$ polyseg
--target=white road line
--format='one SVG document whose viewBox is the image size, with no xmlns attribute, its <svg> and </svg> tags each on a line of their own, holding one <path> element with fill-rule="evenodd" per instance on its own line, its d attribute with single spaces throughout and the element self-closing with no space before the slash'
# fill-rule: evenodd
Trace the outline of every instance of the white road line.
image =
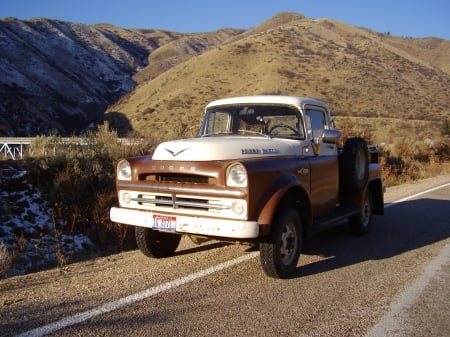
<svg viewBox="0 0 450 337">
<path fill-rule="evenodd" d="M 445 183 L 447 184 L 440 185 L 421 192 L 404 198 L 394 201 L 388 204 L 387 205 L 386 203 L 384 208 L 387 208 L 399 203 L 410 200 L 417 197 L 428 193 L 445 187 L 450 186 L 450 183 Z"/>
<path fill-rule="evenodd" d="M 398 337 L 405 336 L 404 318 L 406 309 L 415 304 L 421 294 L 430 282 L 445 266 L 450 264 L 450 244 L 448 244 L 441 250 L 440 254 L 431 261 L 424 270 L 424 273 L 410 286 L 397 297 L 391 305 L 389 312 L 384 315 L 379 322 L 372 327 L 364 337 L 384 337 L 382 336 Z"/>
<path fill-rule="evenodd" d="M 16 336 L 19 337 L 37 337 L 52 333 L 64 328 L 83 322 L 89 319 L 105 313 L 113 311 L 122 307 L 126 306 L 169 290 L 183 285 L 217 272 L 231 267 L 251 259 L 259 255 L 259 252 L 253 252 L 242 256 L 186 276 L 181 277 L 172 281 L 150 288 L 138 293 L 133 294 L 115 301 L 107 303 L 90 310 L 66 317 L 56 322 L 29 331 Z"/>
<path fill-rule="evenodd" d="M 97 316 L 120 308 L 175 288 L 207 276 L 214 273 L 244 262 L 258 256 L 260 252 L 253 252 L 237 258 L 203 270 L 145 290 L 141 292 L 133 294 L 115 301 L 107 303 L 90 310 L 66 317 L 58 321 L 49 324 L 23 333 L 15 337 L 38 337 L 55 332 L 64 328 L 80 323 Z M 389 207 L 397 203 L 409 200 L 419 196 L 450 185 L 450 183 L 442 185 L 393 202 L 384 206 Z M 365 337 L 372 337 L 378 335 L 368 335 Z"/>
<path fill-rule="evenodd" d="M 450 244 L 447 244 L 433 260 L 426 267 L 422 275 L 410 286 L 397 297 L 391 305 L 390 310 L 382 317 L 380 321 L 371 328 L 365 336 L 366 337 L 379 337 L 388 336 L 392 337 L 403 336 L 404 332 L 402 326 L 403 317 L 402 314 L 418 300 L 419 296 L 434 277 L 443 269 L 444 265 L 448 265 L 450 260 Z M 450 186 L 450 183 L 444 184 L 396 201 L 388 205 L 385 205 L 386 208 L 395 204 L 412 199 L 416 197 L 445 187 Z"/>
</svg>

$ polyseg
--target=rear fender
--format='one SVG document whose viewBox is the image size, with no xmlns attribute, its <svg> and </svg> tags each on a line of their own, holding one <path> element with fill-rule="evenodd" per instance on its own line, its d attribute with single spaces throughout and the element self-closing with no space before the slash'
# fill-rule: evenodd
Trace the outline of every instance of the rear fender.
<svg viewBox="0 0 450 337">
<path fill-rule="evenodd" d="M 350 193 L 344 192 L 346 191 L 341 191 L 341 195 L 340 202 L 341 206 L 345 206 L 351 208 L 362 209 L 365 201 L 366 192 L 370 191 L 372 196 L 373 206 L 373 213 L 379 215 L 384 215 L 384 200 L 383 189 L 382 184 L 380 179 L 375 179 L 370 181 L 362 190 L 356 192 Z"/>
<path fill-rule="evenodd" d="M 382 184 L 381 179 L 377 179 L 372 181 L 369 183 L 369 188 L 371 192 L 373 201 L 373 213 L 379 215 L 383 215 L 384 213 L 384 193 Z"/>
</svg>

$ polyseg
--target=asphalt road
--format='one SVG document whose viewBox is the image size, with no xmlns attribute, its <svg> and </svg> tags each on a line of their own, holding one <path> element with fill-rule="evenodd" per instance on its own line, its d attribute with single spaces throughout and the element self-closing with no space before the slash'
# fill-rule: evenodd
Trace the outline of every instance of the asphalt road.
<svg viewBox="0 0 450 337">
<path fill-rule="evenodd" d="M 306 243 L 296 274 L 288 280 L 269 279 L 260 269 L 258 252 L 248 250 L 246 246 L 227 245 L 216 242 L 195 246 L 186 237 L 174 257 L 160 260 L 148 259 L 137 251 L 70 265 L 67 271 L 53 270 L 0 281 L 0 336 L 126 336 L 346 336 L 374 337 L 379 336 L 450 336 L 450 176 L 446 176 L 387 190 L 385 216 L 375 216 L 375 225 L 372 232 L 362 237 L 352 236 L 344 226 L 322 233 Z"/>
</svg>

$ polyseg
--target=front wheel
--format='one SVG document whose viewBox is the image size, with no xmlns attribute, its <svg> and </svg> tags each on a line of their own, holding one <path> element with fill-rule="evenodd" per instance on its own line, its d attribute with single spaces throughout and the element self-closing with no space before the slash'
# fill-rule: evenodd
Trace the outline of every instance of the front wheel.
<svg viewBox="0 0 450 337">
<path fill-rule="evenodd" d="M 272 233 L 266 240 L 260 243 L 260 257 L 262 268 L 267 275 L 274 278 L 288 278 L 296 269 L 300 254 L 302 245 L 302 226 L 300 217 L 297 211 L 292 208 L 287 208 L 278 213 L 272 225 Z"/>
<path fill-rule="evenodd" d="M 372 195 L 369 189 L 366 194 L 365 198 L 361 212 L 350 217 L 349 220 L 350 229 L 354 234 L 359 235 L 363 235 L 369 232 L 371 228 L 372 223 L 373 211 L 373 206 Z"/>
<path fill-rule="evenodd" d="M 181 235 L 157 231 L 153 230 L 149 228 L 141 227 L 135 227 L 135 236 L 137 245 L 143 254 L 149 257 L 160 258 L 168 257 L 174 253 L 177 248 L 179 243 L 181 239 Z"/>
</svg>

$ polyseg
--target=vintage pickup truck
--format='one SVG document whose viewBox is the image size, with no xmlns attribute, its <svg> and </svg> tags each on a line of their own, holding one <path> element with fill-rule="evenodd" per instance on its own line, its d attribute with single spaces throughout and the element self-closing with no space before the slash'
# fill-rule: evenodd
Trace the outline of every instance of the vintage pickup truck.
<svg viewBox="0 0 450 337">
<path fill-rule="evenodd" d="M 342 147 L 338 146 L 341 133 L 335 129 L 329 108 L 321 101 L 309 98 L 292 96 L 260 95 L 216 100 L 206 106 L 204 118 L 197 137 L 165 142 L 157 146 L 153 155 L 122 159 L 117 163 L 116 182 L 119 206 L 110 209 L 110 218 L 114 222 L 135 226 L 136 244 L 145 255 L 157 258 L 166 257 L 174 253 L 183 234 L 187 234 L 196 242 L 206 239 L 253 244 L 259 248 L 261 265 L 267 275 L 277 278 L 287 278 L 296 271 L 303 241 L 317 231 L 348 220 L 350 230 L 359 235 L 369 232 L 372 222 L 372 215 L 384 213 L 383 188 L 377 148 L 356 137 L 345 140 Z"/>
</svg>

